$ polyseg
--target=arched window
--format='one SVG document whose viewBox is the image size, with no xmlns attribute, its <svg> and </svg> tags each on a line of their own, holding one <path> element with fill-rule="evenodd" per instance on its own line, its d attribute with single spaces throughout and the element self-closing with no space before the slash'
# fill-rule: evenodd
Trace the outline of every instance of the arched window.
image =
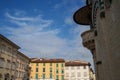
<svg viewBox="0 0 120 80">
<path fill-rule="evenodd" d="M 7 80 L 11 77 L 10 76 L 9 73 L 5 74 L 5 80 Z"/>
<path fill-rule="evenodd" d="M 3 66 L 4 62 L 4 58 L 0 58 L 0 68 L 1 68 L 5 67 Z"/>
<path fill-rule="evenodd" d="M 11 78 L 11 80 L 14 80 L 14 75 L 12 75 Z"/>
<path fill-rule="evenodd" d="M 0 72 L 0 80 L 2 80 L 2 74 Z"/>
</svg>

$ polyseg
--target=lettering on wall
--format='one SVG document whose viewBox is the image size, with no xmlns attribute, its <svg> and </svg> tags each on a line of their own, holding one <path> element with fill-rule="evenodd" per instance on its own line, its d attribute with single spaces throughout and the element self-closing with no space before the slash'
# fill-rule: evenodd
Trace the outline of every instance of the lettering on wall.
<svg viewBox="0 0 120 80">
<path fill-rule="evenodd" d="M 96 26 L 96 17 L 99 9 L 100 18 L 105 18 L 105 4 L 103 0 L 96 0 L 93 5 L 93 13 L 92 17 L 93 21 L 92 19 L 92 25 L 94 29 Z"/>
<path fill-rule="evenodd" d="M 93 19 L 92 23 L 93 29 L 96 25 L 96 17 L 99 5 L 98 7 L 98 0 L 96 1 L 95 2 L 93 6 L 93 11 L 92 14 L 93 12 L 92 18 L 93 16 L 92 20 Z"/>
</svg>

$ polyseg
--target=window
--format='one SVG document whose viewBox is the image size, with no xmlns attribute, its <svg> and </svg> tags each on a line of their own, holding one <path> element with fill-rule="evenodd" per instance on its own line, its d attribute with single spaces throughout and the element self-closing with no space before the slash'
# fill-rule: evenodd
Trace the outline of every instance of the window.
<svg viewBox="0 0 120 80">
<path fill-rule="evenodd" d="M 4 59 L 0 58 L 0 67 L 3 67 L 4 61 Z"/>
<path fill-rule="evenodd" d="M 52 72 L 52 68 L 50 68 L 50 72 Z"/>
<path fill-rule="evenodd" d="M 1 47 L 1 52 L 4 53 L 5 53 L 6 46 L 3 44 Z"/>
<path fill-rule="evenodd" d="M 36 68 L 36 72 L 38 72 L 38 68 Z"/>
<path fill-rule="evenodd" d="M 58 74 L 56 77 L 57 80 L 59 79 L 59 78 Z"/>
<path fill-rule="evenodd" d="M 75 75 L 73 71 L 71 74 L 72 77 L 75 77 Z"/>
<path fill-rule="evenodd" d="M 79 71 L 77 74 L 77 77 L 81 77 L 81 73 Z"/>
<path fill-rule="evenodd" d="M 72 70 L 74 70 L 74 67 L 71 67 Z"/>
<path fill-rule="evenodd" d="M 45 66 L 45 63 L 43 63 L 43 66 Z"/>
<path fill-rule="evenodd" d="M 61 66 L 64 67 L 64 64 L 62 62 Z"/>
<path fill-rule="evenodd" d="M 95 38 L 98 34 L 96 29 L 94 32 L 94 33 Z"/>
<path fill-rule="evenodd" d="M 0 74 L 0 80 L 2 80 L 2 74 Z"/>
<path fill-rule="evenodd" d="M 77 68 L 78 69 L 80 69 L 79 65 Z"/>
<path fill-rule="evenodd" d="M 56 67 L 58 67 L 58 63 L 57 62 Z"/>
<path fill-rule="evenodd" d="M 50 66 L 52 66 L 52 63 L 50 63 Z"/>
<path fill-rule="evenodd" d="M 84 69 L 86 69 L 86 66 L 83 66 Z"/>
<path fill-rule="evenodd" d="M 58 69 L 56 69 L 56 73 L 59 73 Z"/>
<path fill-rule="evenodd" d="M 38 79 L 38 74 L 36 74 L 36 79 Z"/>
<path fill-rule="evenodd" d="M 38 66 L 38 63 L 36 63 L 36 66 Z"/>
<path fill-rule="evenodd" d="M 9 46 L 7 51 L 9 55 L 10 53 L 11 55 L 11 51 L 12 51 L 10 47 Z"/>
<path fill-rule="evenodd" d="M 64 70 L 62 70 L 62 75 L 64 72 Z"/>
<path fill-rule="evenodd" d="M 8 69 L 12 68 L 11 67 L 10 60 L 7 60 L 6 67 Z"/>
<path fill-rule="evenodd" d="M 45 74 L 43 74 L 43 79 L 45 79 Z"/>
<path fill-rule="evenodd" d="M 66 77 L 69 77 L 69 73 L 66 73 Z"/>
<path fill-rule="evenodd" d="M 14 49 L 13 53 L 13 57 L 16 58 L 17 57 L 17 53 Z"/>
<path fill-rule="evenodd" d="M 84 72 L 84 77 L 87 77 L 87 72 Z"/>
<path fill-rule="evenodd" d="M 64 80 L 64 75 L 62 75 L 62 80 Z"/>
<path fill-rule="evenodd" d="M 15 70 L 15 62 L 13 62 L 12 65 L 12 69 Z"/>
<path fill-rule="evenodd" d="M 50 78 L 52 78 L 52 74 L 50 74 Z"/>
<path fill-rule="evenodd" d="M 45 72 L 45 68 L 43 68 L 43 72 Z"/>
</svg>

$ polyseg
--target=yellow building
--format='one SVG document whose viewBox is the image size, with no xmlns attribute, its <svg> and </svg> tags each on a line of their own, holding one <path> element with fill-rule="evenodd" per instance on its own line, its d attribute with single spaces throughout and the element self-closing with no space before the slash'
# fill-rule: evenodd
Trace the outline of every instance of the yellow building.
<svg viewBox="0 0 120 80">
<path fill-rule="evenodd" d="M 28 80 L 29 78 L 29 61 L 30 61 L 28 57 L 22 53 L 17 50 L 21 48 L 20 47 L 8 39 L 2 35 L 0 33 L 0 80 Z"/>
<path fill-rule="evenodd" d="M 31 69 L 30 80 L 37 80 L 35 79 L 40 80 L 64 80 L 64 73 L 65 63 L 64 59 L 40 59 L 32 58 L 31 61 L 30 65 Z"/>
</svg>

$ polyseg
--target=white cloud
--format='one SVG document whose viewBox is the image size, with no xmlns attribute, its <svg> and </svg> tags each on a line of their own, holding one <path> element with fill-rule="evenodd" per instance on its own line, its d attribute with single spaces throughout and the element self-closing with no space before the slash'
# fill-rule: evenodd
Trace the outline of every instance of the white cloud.
<svg viewBox="0 0 120 80">
<path fill-rule="evenodd" d="M 8 13 L 6 15 L 7 18 L 8 16 L 9 20 L 12 24 L 15 24 L 20 27 L 17 28 L 13 27 L 6 27 L 5 29 L 11 34 L 13 35 L 10 38 L 14 41 L 18 43 L 23 49 L 20 50 L 24 50 L 26 53 L 27 54 L 32 57 L 33 55 L 34 57 L 41 53 L 41 56 L 46 53 L 47 54 L 54 54 L 58 52 L 58 50 L 62 48 L 62 46 L 66 45 L 66 40 L 63 39 L 58 37 L 57 35 L 59 32 L 59 30 L 58 29 L 48 30 L 44 30 L 45 27 L 50 27 L 53 21 L 51 20 L 47 20 L 43 19 L 40 17 L 39 16 L 35 17 L 24 17 L 20 18 L 13 16 Z M 34 22 L 32 21 L 35 20 Z"/>
<path fill-rule="evenodd" d="M 62 4 L 55 4 L 54 7 L 54 9 L 56 9 L 60 8 Z"/>
<path fill-rule="evenodd" d="M 10 18 L 14 20 L 25 21 L 34 21 L 34 18 L 25 17 L 21 18 L 19 18 L 12 16 L 8 13 L 5 14 L 5 15 Z M 20 13 L 15 13 L 18 15 Z"/>
<path fill-rule="evenodd" d="M 58 36 L 58 33 L 59 35 L 61 31 L 58 29 L 47 30 L 44 28 L 50 28 L 52 24 L 54 24 L 55 23 L 51 20 L 48 20 L 44 19 L 40 16 L 39 15 L 35 17 L 27 17 L 29 16 L 19 17 L 15 16 L 8 13 L 6 13 L 6 16 L 10 22 L 11 23 L 20 27 L 9 27 L 9 25 L 8 25 L 5 27 L 4 28 L 8 34 L 11 34 L 11 36 L 9 36 L 10 39 L 16 43 L 21 47 L 20 51 L 21 51 L 30 57 L 41 57 L 54 58 L 58 57 L 56 58 L 74 59 L 79 59 L 84 60 L 91 61 L 92 59 L 90 51 L 83 47 L 82 45 L 82 41 L 80 37 L 81 32 L 86 30 L 90 28 L 86 27 L 84 27 L 76 26 L 69 31 L 73 34 L 72 36 L 74 35 L 74 39 L 70 40 L 64 38 L 64 39 Z M 70 24 L 71 25 L 73 24 L 70 18 L 66 18 L 66 24 Z M 1 32 L 4 29 L 0 29 Z"/>
<path fill-rule="evenodd" d="M 64 22 L 66 23 L 64 24 L 71 25 L 73 24 L 73 19 L 71 17 L 66 17 L 68 18 L 65 18 Z"/>
</svg>

